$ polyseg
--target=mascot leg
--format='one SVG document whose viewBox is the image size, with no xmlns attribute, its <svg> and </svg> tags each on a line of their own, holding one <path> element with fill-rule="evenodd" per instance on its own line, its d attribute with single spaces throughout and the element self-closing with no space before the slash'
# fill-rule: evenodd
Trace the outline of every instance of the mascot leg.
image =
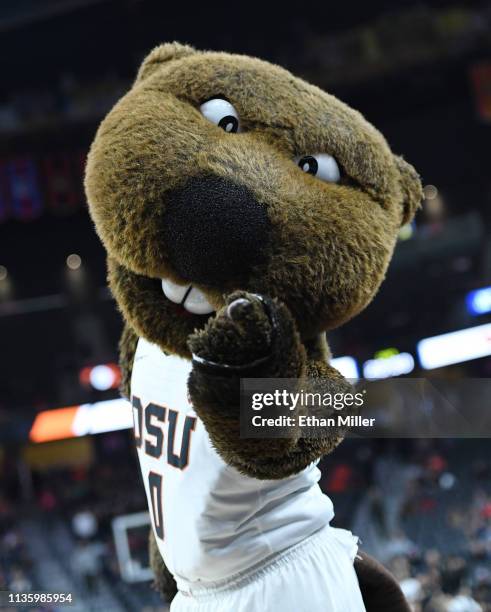
<svg viewBox="0 0 491 612">
<path fill-rule="evenodd" d="M 162 558 L 158 549 L 153 530 L 150 530 L 149 545 L 150 564 L 155 574 L 154 585 L 156 589 L 167 602 L 171 602 L 177 592 L 177 585 L 172 575 L 166 566 Z"/>
<path fill-rule="evenodd" d="M 359 551 L 354 564 L 355 569 L 358 579 L 363 599 L 367 612 L 410 612 L 411 610 L 407 602 L 397 581 L 387 569 L 372 557 L 362 551 Z"/>
</svg>

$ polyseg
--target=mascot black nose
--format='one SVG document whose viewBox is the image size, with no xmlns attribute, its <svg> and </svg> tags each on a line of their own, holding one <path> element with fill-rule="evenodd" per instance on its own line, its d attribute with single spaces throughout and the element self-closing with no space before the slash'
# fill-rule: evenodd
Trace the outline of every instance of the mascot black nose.
<svg viewBox="0 0 491 612">
<path fill-rule="evenodd" d="M 269 241 L 270 223 L 265 206 L 259 202 L 250 190 L 243 186 L 221 177 L 211 175 L 192 178 L 179 188 L 167 193 L 165 211 L 163 217 L 163 237 L 168 257 L 176 272 L 183 280 L 208 285 L 220 285 L 246 278 L 252 267 L 263 262 Z"/>
</svg>

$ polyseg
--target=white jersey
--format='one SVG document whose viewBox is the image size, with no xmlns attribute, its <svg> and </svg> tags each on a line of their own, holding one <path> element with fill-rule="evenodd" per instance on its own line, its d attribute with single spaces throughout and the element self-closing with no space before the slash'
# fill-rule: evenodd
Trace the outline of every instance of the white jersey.
<svg viewBox="0 0 491 612">
<path fill-rule="evenodd" d="M 299 473 L 281 480 L 261 480 L 243 475 L 224 462 L 213 447 L 203 423 L 196 414 L 188 398 L 187 383 L 191 365 L 187 360 L 165 354 L 155 345 L 140 338 L 134 360 L 131 388 L 136 445 L 156 540 L 165 563 L 178 582 L 189 584 L 220 580 L 246 570 L 270 556 L 298 543 L 328 524 L 334 515 L 332 502 L 318 487 L 320 472 L 314 463 Z"/>
</svg>

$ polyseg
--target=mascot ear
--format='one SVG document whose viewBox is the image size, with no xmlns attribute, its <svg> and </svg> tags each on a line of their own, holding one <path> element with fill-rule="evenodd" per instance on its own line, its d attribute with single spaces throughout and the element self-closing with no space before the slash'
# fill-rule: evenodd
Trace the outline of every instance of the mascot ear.
<svg viewBox="0 0 491 612">
<path fill-rule="evenodd" d="M 423 191 L 421 181 L 419 176 L 414 168 L 400 156 L 394 156 L 400 176 L 400 183 L 403 196 L 403 206 L 401 222 L 401 227 L 412 220 L 423 199 Z"/>
<path fill-rule="evenodd" d="M 176 42 L 171 43 L 166 43 L 158 46 L 153 49 L 144 60 L 139 69 L 136 80 L 137 83 L 147 78 L 165 63 L 174 60 L 197 53 L 193 47 Z"/>
</svg>

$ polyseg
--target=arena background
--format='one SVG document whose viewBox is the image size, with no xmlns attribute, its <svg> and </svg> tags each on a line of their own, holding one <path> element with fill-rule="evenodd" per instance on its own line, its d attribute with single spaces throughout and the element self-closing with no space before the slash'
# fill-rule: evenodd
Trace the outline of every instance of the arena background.
<svg viewBox="0 0 491 612">
<path fill-rule="evenodd" d="M 75 601 L 71 610 L 144 611 L 168 609 L 151 590 L 146 551 L 146 506 L 124 404 L 118 398 L 117 342 L 122 322 L 105 284 L 105 259 L 87 212 L 82 185 L 85 157 L 99 121 L 130 84 L 144 55 L 159 42 L 177 40 L 206 48 L 253 54 L 280 64 L 330 91 L 364 113 L 386 136 L 394 151 L 403 153 L 423 175 L 426 200 L 412 227 L 404 227 L 387 280 L 373 304 L 361 315 L 328 337 L 336 357 L 351 375 L 459 378 L 491 375 L 491 2 L 314 2 L 277 7 L 250 3 L 167 3 L 149 0 L 15 0 L 3 0 L 0 7 L 0 486 L 0 590 L 73 592 Z M 360 534 L 364 547 L 390 566 L 417 611 L 458 611 L 491 610 L 491 457 L 489 439 L 348 440 L 322 464 L 322 487 L 334 500 L 337 524 Z M 429 369 L 417 345 L 422 339 L 471 328 L 443 351 L 433 344 L 440 367 Z M 479 397 L 484 409 L 491 409 L 489 396 Z"/>
</svg>

